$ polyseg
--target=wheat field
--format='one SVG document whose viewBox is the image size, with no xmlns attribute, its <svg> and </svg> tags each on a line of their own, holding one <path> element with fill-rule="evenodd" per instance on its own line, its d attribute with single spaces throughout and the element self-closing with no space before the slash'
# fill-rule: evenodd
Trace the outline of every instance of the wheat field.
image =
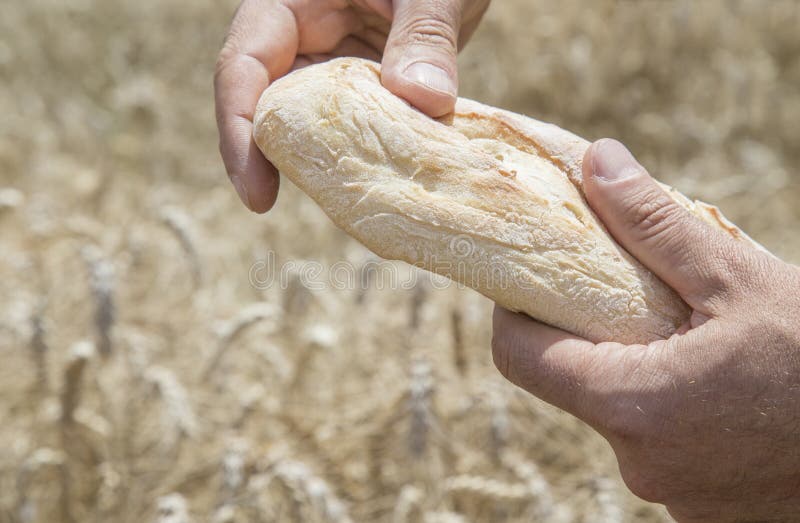
<svg viewBox="0 0 800 523">
<path fill-rule="evenodd" d="M 505 383 L 490 362 L 491 302 L 473 293 L 398 264 L 382 263 L 334 227 L 306 196 L 284 182 L 276 209 L 263 217 L 246 212 L 227 181 L 218 155 L 211 86 L 215 56 L 236 3 L 231 0 L 30 0 L 3 5 L 0 22 L 0 522 L 392 522 L 528 521 L 605 523 L 670 521 L 663 508 L 636 499 L 624 489 L 609 445 L 583 424 Z M 613 1 L 496 0 L 461 59 L 462 95 L 557 123 L 592 140 L 606 135 L 622 139 L 654 174 L 692 196 L 716 203 L 751 235 L 786 260 L 800 263 L 800 37 L 800 5 L 793 0 Z M 320 284 L 316 275 L 340 272 L 353 280 L 347 285 Z M 385 284 L 386 273 L 407 285 Z"/>
</svg>

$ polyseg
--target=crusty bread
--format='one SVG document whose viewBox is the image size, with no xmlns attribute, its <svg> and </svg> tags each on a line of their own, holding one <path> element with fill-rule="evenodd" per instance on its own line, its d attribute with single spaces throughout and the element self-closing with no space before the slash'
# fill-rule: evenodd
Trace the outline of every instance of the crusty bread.
<svg viewBox="0 0 800 523">
<path fill-rule="evenodd" d="M 261 97 L 256 111 L 254 136 L 258 146 L 279 171 L 314 199 L 334 222 L 381 257 L 405 261 L 449 277 L 475 289 L 505 307 L 595 341 L 646 342 L 670 336 L 690 315 L 685 302 L 615 242 L 583 199 L 580 163 L 589 142 L 553 125 L 459 98 L 454 114 L 439 121 L 428 118 L 382 87 L 377 63 L 346 57 L 298 70 L 272 84 Z M 718 209 L 689 199 L 672 190 L 675 199 L 708 223 L 746 241 L 744 234 L 720 216 Z"/>
</svg>

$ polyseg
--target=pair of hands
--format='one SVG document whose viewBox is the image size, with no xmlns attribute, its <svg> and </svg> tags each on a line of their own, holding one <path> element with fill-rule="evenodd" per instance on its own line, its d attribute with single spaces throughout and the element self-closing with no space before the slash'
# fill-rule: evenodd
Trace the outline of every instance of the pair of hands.
<svg viewBox="0 0 800 523">
<path fill-rule="evenodd" d="M 672 201 L 620 143 L 602 139 L 588 150 L 583 164 L 585 197 L 617 241 L 680 294 L 693 310 L 692 318 L 673 337 L 646 345 L 596 344 L 497 307 L 494 317 L 493 355 L 498 368 L 511 381 L 535 395 L 578 416 L 606 437 L 615 451 L 625 483 L 641 498 L 665 504 L 678 521 L 787 521 L 800 515 L 800 270 L 712 230 Z M 383 61 L 382 80 L 385 86 L 431 116 L 439 116 L 452 110 L 457 91 L 456 53 L 475 29 L 489 0 L 245 0 L 238 9 L 218 62 L 215 87 L 221 151 L 229 176 L 246 206 L 261 213 L 272 207 L 278 190 L 278 175 L 252 142 L 252 117 L 258 98 L 269 82 L 297 68 L 339 56 L 359 56 Z"/>
</svg>

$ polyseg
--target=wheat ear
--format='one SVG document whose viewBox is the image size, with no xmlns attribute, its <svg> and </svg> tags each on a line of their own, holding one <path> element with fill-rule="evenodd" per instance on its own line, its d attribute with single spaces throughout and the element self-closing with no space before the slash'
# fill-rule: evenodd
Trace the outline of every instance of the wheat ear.
<svg viewBox="0 0 800 523">
<path fill-rule="evenodd" d="M 423 494 L 420 489 L 412 485 L 404 485 L 400 491 L 392 515 L 392 523 L 407 523 L 414 512 L 420 512 L 420 503 L 423 498 Z"/>
<path fill-rule="evenodd" d="M 468 521 L 463 515 L 450 511 L 436 511 L 425 513 L 424 520 L 423 518 L 424 523 L 467 523 Z"/>
<path fill-rule="evenodd" d="M 187 503 L 184 497 L 176 492 L 157 499 L 157 512 L 156 523 L 191 523 Z"/>
<path fill-rule="evenodd" d="M 63 472 L 62 470 L 65 465 L 65 457 L 63 453 L 52 448 L 44 447 L 36 450 L 26 459 L 19 471 L 16 482 L 18 497 L 15 510 L 17 520 L 22 523 L 30 523 L 37 520 L 37 507 L 29 497 L 34 475 L 41 469 L 54 467 L 59 469 L 59 475 L 63 477 Z"/>
<path fill-rule="evenodd" d="M 618 493 L 614 483 L 609 477 L 599 477 L 594 480 L 595 496 L 598 512 L 594 519 L 595 523 L 622 523 L 624 520 L 624 513 L 619 501 Z"/>
<path fill-rule="evenodd" d="M 154 385 L 165 405 L 165 420 L 167 425 L 178 434 L 177 440 L 182 436 L 193 437 L 197 431 L 197 421 L 186 391 L 182 384 L 170 370 L 162 367 L 152 366 L 145 373 L 145 380 Z"/>
</svg>

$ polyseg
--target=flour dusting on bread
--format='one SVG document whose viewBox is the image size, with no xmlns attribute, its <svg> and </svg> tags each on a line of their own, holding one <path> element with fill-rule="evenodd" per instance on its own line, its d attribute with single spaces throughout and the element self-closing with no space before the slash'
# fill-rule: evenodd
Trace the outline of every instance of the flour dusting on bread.
<svg viewBox="0 0 800 523">
<path fill-rule="evenodd" d="M 668 287 L 616 243 L 585 202 L 582 191 L 581 160 L 590 143 L 558 127 L 465 99 L 458 100 L 454 114 L 439 120 L 430 119 L 381 86 L 378 65 L 363 59 L 343 58 L 298 70 L 272 84 L 263 94 L 256 110 L 254 135 L 258 146 L 279 171 L 317 202 L 336 224 L 383 258 L 402 260 L 461 282 L 510 309 L 595 341 L 646 342 L 670 336 L 690 315 L 689 307 Z M 745 241 L 747 237 L 713 208 L 680 195 L 674 199 L 705 221 Z"/>
</svg>

